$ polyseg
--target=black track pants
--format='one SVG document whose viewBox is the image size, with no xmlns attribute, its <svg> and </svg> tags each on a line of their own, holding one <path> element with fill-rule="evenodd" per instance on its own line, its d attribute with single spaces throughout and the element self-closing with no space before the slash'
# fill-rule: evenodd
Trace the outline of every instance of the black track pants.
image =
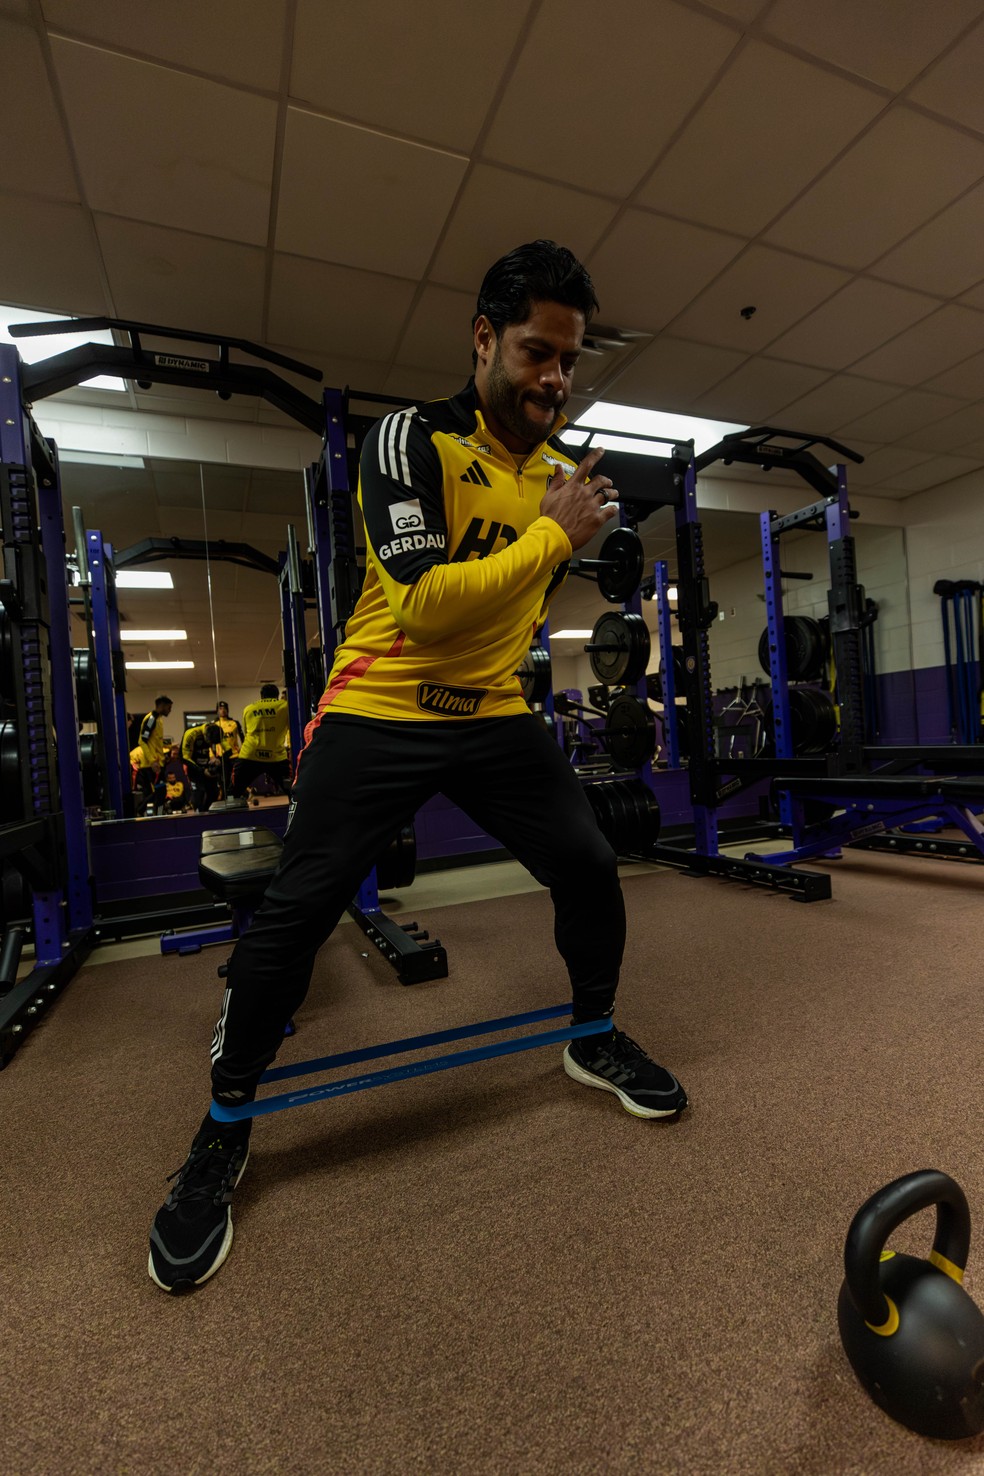
<svg viewBox="0 0 984 1476">
<path fill-rule="evenodd" d="M 301 758 L 293 793 L 295 804 L 280 865 L 249 930 L 238 942 L 229 961 L 228 987 L 213 1041 L 212 1095 L 229 1106 L 253 1098 L 258 1078 L 274 1058 L 287 1022 L 306 996 L 316 955 L 395 832 L 433 795 L 442 791 L 549 888 L 555 908 L 555 941 L 570 974 L 575 1019 L 598 1018 L 612 1009 L 625 939 L 625 916 L 615 854 L 601 833 L 576 775 L 555 740 L 533 716 L 438 722 L 391 722 L 340 715 L 326 716 Z"/>
</svg>

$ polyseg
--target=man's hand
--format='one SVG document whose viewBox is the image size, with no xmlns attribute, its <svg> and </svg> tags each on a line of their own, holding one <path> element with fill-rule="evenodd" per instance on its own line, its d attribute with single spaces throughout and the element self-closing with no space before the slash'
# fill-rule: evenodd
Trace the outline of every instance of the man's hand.
<svg viewBox="0 0 984 1476">
<path fill-rule="evenodd" d="M 567 534 L 574 551 L 584 547 L 617 512 L 618 495 L 608 477 L 592 476 L 592 471 L 604 453 L 604 448 L 592 448 L 569 479 L 565 479 L 562 469 L 556 467 L 540 506 L 540 514 L 554 519 Z"/>
</svg>

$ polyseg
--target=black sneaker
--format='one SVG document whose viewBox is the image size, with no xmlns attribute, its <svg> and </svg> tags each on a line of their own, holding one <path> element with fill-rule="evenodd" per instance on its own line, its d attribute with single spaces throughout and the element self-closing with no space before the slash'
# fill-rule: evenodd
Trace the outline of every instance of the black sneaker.
<svg viewBox="0 0 984 1476">
<path fill-rule="evenodd" d="M 244 1171 L 248 1157 L 250 1124 L 219 1125 L 209 1118 L 201 1126 L 184 1166 L 168 1177 L 177 1181 L 155 1218 L 150 1234 L 149 1275 L 161 1289 L 173 1292 L 188 1290 L 203 1283 L 217 1271 L 230 1252 L 233 1239 L 231 1196 Z"/>
<path fill-rule="evenodd" d="M 688 1103 L 686 1092 L 669 1071 L 653 1062 L 642 1048 L 621 1031 L 613 1028 L 611 1032 L 571 1040 L 564 1052 L 563 1063 L 566 1074 L 580 1083 L 614 1093 L 628 1113 L 645 1118 L 662 1118 L 677 1115 Z"/>
</svg>

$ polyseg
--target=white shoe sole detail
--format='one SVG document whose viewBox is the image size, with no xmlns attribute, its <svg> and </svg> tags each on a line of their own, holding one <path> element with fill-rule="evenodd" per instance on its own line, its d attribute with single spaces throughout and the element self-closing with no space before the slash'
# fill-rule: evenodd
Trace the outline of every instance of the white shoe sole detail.
<svg viewBox="0 0 984 1476">
<path fill-rule="evenodd" d="M 215 1260 L 207 1272 L 191 1284 L 200 1286 L 214 1275 L 222 1266 L 230 1253 L 234 1236 L 230 1204 L 227 1208 L 227 1224 L 225 1234 Z M 155 1272 L 152 1252 L 148 1257 L 148 1271 L 151 1278 L 158 1287 L 167 1293 L 173 1293 L 176 1287 L 166 1285 L 157 1276 Z M 234 1189 L 238 1186 L 248 1162 L 249 1149 L 239 1173 L 232 1187 Z M 180 1286 L 184 1287 L 188 1283 L 182 1282 Z"/>
<path fill-rule="evenodd" d="M 652 1109 L 643 1107 L 633 1101 L 618 1087 L 585 1070 L 576 1063 L 570 1055 L 569 1048 L 565 1048 L 563 1056 L 563 1067 L 567 1075 L 576 1081 L 587 1086 L 598 1088 L 615 1094 L 625 1110 L 636 1117 L 648 1119 L 675 1116 L 683 1109 L 679 1106 L 666 1109 Z"/>
</svg>

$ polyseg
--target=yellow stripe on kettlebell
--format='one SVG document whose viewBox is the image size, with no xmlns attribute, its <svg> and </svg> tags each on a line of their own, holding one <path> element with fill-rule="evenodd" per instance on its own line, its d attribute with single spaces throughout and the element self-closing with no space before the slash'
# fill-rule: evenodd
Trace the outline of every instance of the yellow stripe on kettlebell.
<svg viewBox="0 0 984 1476">
<path fill-rule="evenodd" d="M 897 1307 L 890 1297 L 886 1295 L 885 1299 L 890 1310 L 889 1316 L 881 1326 L 875 1326 L 866 1322 L 866 1327 L 877 1335 L 888 1337 L 894 1334 L 898 1330 L 900 1323 Z"/>
<path fill-rule="evenodd" d="M 962 1284 L 964 1273 L 963 1269 L 934 1250 L 928 1258 L 930 1262 L 959 1285 Z"/>
</svg>

